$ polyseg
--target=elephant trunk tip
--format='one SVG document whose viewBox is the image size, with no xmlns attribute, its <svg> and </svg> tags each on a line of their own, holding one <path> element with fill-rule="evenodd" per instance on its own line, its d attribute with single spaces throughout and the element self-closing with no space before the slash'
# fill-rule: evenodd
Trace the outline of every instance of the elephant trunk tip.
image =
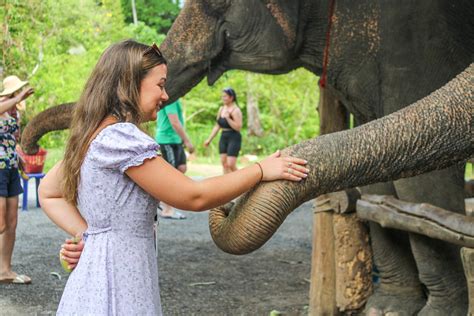
<svg viewBox="0 0 474 316">
<path fill-rule="evenodd" d="M 230 254 L 237 255 L 242 255 L 247 254 L 253 251 L 253 248 L 243 247 L 237 241 L 238 239 L 231 235 L 232 230 L 228 227 L 232 225 L 230 217 L 236 216 L 233 214 L 234 202 L 232 202 L 227 204 L 210 210 L 209 215 L 209 225 L 211 236 L 216 245 L 223 251 Z"/>
<path fill-rule="evenodd" d="M 33 155 L 37 154 L 40 148 L 38 144 L 37 143 L 25 142 L 21 142 L 20 146 L 23 152 L 28 155 Z"/>
</svg>

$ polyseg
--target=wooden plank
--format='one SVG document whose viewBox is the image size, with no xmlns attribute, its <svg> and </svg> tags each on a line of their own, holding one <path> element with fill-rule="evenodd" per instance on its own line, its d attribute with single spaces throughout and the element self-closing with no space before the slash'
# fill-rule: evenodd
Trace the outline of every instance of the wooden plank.
<svg viewBox="0 0 474 316">
<path fill-rule="evenodd" d="M 357 215 L 361 218 L 379 223 L 381 226 L 403 230 L 442 240 L 466 247 L 474 248 L 474 218 L 455 213 L 426 203 L 418 204 L 401 201 L 389 196 L 378 196 L 364 195 L 357 203 Z"/>
</svg>

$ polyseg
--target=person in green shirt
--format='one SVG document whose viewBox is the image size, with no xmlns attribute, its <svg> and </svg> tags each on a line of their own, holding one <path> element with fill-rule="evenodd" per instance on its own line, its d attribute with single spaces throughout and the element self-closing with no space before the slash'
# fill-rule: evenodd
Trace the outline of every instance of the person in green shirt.
<svg viewBox="0 0 474 316">
<path fill-rule="evenodd" d="M 160 146 L 162 157 L 169 163 L 184 174 L 187 170 L 186 161 L 186 156 L 183 145 L 188 149 L 189 153 L 194 153 L 194 148 L 184 128 L 184 123 L 181 102 L 178 100 L 173 103 L 166 106 L 158 112 L 157 130 L 155 139 Z M 162 203 L 162 209 L 160 217 L 174 219 L 185 219 L 186 216 L 165 203 Z"/>
</svg>

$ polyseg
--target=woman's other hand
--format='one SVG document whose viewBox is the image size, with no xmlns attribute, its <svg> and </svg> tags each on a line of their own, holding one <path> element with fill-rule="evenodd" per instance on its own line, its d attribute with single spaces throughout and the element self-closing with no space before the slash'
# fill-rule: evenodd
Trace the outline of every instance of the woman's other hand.
<svg viewBox="0 0 474 316">
<path fill-rule="evenodd" d="M 206 140 L 203 144 L 204 147 L 208 147 L 210 143 L 210 142 L 209 138 L 208 140 Z"/>
<path fill-rule="evenodd" d="M 306 178 L 309 171 L 305 166 L 307 163 L 307 161 L 303 159 L 292 157 L 281 157 L 281 151 L 276 152 L 259 163 L 262 168 L 263 174 L 262 181 L 270 181 L 282 179 L 286 180 L 295 181 L 299 181 Z"/>
<path fill-rule="evenodd" d="M 82 253 L 84 246 L 84 242 L 82 239 L 77 243 L 75 243 L 74 239 L 66 239 L 65 243 L 61 247 L 61 255 L 62 259 L 68 263 L 68 266 L 69 270 L 73 270 L 76 267 Z"/>
</svg>

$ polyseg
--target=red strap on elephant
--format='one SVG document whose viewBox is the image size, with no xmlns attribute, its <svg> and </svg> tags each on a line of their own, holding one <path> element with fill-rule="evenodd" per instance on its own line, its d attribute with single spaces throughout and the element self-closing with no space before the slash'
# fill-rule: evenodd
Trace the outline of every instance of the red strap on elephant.
<svg viewBox="0 0 474 316">
<path fill-rule="evenodd" d="M 335 0 L 331 0 L 329 10 L 328 22 L 328 26 L 326 34 L 326 39 L 323 58 L 323 65 L 322 74 L 319 83 L 320 87 L 323 88 L 326 86 L 327 76 L 327 68 L 329 56 L 330 36 L 331 26 L 332 28 L 333 17 L 335 5 Z"/>
</svg>

